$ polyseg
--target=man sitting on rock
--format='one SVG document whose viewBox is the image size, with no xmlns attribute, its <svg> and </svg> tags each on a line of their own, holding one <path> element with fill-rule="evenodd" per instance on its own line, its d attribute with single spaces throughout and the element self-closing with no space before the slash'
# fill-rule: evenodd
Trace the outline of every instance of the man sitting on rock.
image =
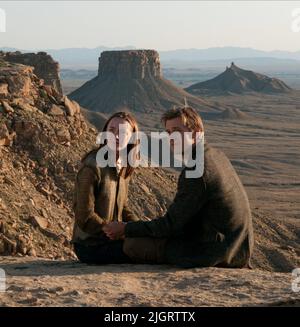
<svg viewBox="0 0 300 327">
<path fill-rule="evenodd" d="M 230 162 L 224 153 L 210 146 L 203 140 L 203 147 L 202 158 L 197 157 L 196 150 L 200 142 L 196 135 L 203 135 L 204 130 L 201 118 L 192 107 L 184 106 L 184 107 L 171 110 L 165 113 L 162 120 L 168 133 L 179 132 L 183 140 L 186 134 L 193 135 L 190 144 L 192 156 L 196 163 L 202 161 L 204 165 L 202 173 L 197 177 L 189 175 L 195 167 L 185 166 L 179 177 L 177 192 L 174 200 L 164 216 L 148 221 L 126 222 L 112 222 L 102 228 L 110 239 L 119 239 L 125 237 L 123 250 L 134 262 L 141 263 L 173 264 L 184 268 L 214 266 L 219 267 L 242 268 L 251 268 L 250 259 L 253 247 L 253 233 L 251 213 L 248 199 L 244 187 Z M 170 142 L 171 148 L 174 148 L 174 142 Z"/>
</svg>

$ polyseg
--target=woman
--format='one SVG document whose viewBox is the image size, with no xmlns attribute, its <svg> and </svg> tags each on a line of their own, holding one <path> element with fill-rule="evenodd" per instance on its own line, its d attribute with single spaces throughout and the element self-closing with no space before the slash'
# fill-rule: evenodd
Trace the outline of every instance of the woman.
<svg viewBox="0 0 300 327">
<path fill-rule="evenodd" d="M 125 222 L 138 220 L 136 216 L 130 211 L 127 204 L 128 186 L 129 181 L 134 169 L 130 164 L 130 160 L 126 165 L 122 164 L 120 153 L 134 154 L 134 158 L 138 158 L 137 143 L 137 138 L 138 126 L 136 120 L 130 113 L 124 112 L 117 112 L 110 117 L 103 128 L 103 132 L 107 132 L 116 138 L 108 137 L 104 143 L 97 149 L 90 151 L 83 157 L 81 166 L 76 177 L 74 200 L 75 223 L 74 226 L 72 243 L 74 244 L 74 250 L 78 258 L 81 262 L 98 264 L 131 262 L 130 258 L 123 252 L 123 240 L 110 240 L 105 234 L 102 229 L 105 224 L 114 221 Z M 105 144 L 109 154 L 113 154 L 114 162 L 114 166 L 108 165 L 99 167 L 99 163 L 97 153 Z M 115 143 L 111 140 L 115 138 Z"/>
</svg>

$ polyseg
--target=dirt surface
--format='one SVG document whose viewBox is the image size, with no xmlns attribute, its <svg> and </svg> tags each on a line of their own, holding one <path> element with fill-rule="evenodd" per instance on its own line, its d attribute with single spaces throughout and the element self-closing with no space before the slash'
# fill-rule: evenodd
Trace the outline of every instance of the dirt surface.
<svg viewBox="0 0 300 327">
<path fill-rule="evenodd" d="M 300 300 L 300 294 L 294 293 L 291 288 L 292 277 L 290 273 L 274 273 L 258 270 L 208 268 L 183 270 L 164 265 L 122 265 L 90 266 L 70 261 L 53 261 L 30 258 L 13 258 L 9 257 L 0 263 L 7 273 L 7 292 L 0 294 L 0 304 L 8 306 L 155 306 L 240 306 L 297 304 Z"/>
</svg>

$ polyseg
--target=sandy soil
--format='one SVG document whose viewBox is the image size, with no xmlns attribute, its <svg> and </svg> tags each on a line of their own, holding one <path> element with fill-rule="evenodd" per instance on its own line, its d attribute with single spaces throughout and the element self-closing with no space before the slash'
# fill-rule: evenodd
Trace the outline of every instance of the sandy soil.
<svg viewBox="0 0 300 327">
<path fill-rule="evenodd" d="M 0 294 L 0 305 L 5 306 L 120 306 L 234 306 L 279 305 L 300 305 L 300 293 L 294 293 L 291 287 L 292 277 L 291 273 L 277 273 L 258 270 L 207 268 L 202 269 L 198 268 L 185 270 L 165 265 L 120 265 L 90 266 L 73 261 L 56 261 L 28 258 L 2 257 L 0 267 L 6 271 L 7 279 L 7 291 Z"/>
</svg>

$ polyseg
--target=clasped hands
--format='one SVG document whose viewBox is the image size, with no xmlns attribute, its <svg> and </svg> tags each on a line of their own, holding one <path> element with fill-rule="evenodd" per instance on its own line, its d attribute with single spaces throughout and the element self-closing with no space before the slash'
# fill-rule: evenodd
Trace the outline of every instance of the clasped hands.
<svg viewBox="0 0 300 327">
<path fill-rule="evenodd" d="M 104 225 L 102 229 L 106 235 L 106 236 L 112 240 L 124 239 L 125 237 L 125 229 L 126 223 L 122 222 L 118 222 L 114 221 L 115 222 L 111 222 Z"/>
</svg>

